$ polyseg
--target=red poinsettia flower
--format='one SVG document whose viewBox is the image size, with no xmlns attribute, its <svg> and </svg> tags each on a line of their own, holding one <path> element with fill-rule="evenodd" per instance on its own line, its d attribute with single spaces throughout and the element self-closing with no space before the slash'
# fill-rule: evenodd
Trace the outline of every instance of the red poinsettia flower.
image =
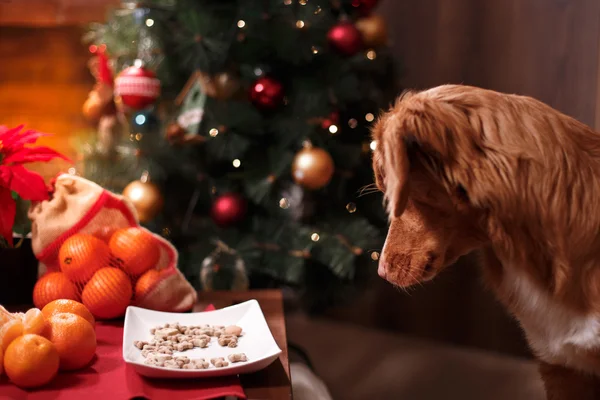
<svg viewBox="0 0 600 400">
<path fill-rule="evenodd" d="M 22 199 L 34 201 L 42 201 L 48 199 L 48 191 L 44 181 L 40 175 L 25 168 L 23 164 L 31 162 L 44 162 L 56 158 L 61 158 L 70 162 L 67 157 L 47 147 L 42 146 L 30 147 L 24 146 L 35 143 L 38 139 L 46 134 L 31 130 L 22 131 L 23 125 L 10 129 L 4 126 L 0 126 L 0 235 L 12 244 L 12 233 L 16 210 L 16 203 L 12 196 L 12 192 L 16 192 Z"/>
</svg>

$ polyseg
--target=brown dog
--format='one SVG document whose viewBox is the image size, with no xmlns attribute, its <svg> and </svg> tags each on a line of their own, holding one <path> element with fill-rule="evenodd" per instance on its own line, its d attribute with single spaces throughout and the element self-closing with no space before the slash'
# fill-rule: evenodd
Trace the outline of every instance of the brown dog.
<svg viewBox="0 0 600 400">
<path fill-rule="evenodd" d="M 600 232 L 600 133 L 532 98 L 504 94 L 467 86 L 447 85 L 424 91 L 402 95 L 391 109 L 380 117 L 373 129 L 373 138 L 378 145 L 373 158 L 376 184 L 384 193 L 391 224 L 379 264 L 379 274 L 393 284 L 403 287 L 431 279 L 461 256 L 476 249 L 484 249 L 484 275 L 497 296 L 521 324 L 532 350 L 541 362 L 541 371 L 549 399 L 600 399 Z"/>
</svg>

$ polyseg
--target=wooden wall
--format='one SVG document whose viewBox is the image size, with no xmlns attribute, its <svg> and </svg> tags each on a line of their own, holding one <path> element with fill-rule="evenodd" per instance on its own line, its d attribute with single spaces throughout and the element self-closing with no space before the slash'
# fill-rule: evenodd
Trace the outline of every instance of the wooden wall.
<svg viewBox="0 0 600 400">
<path fill-rule="evenodd" d="M 506 92 L 531 95 L 584 122 L 600 129 L 599 57 L 600 53 L 600 2 L 596 0 L 476 0 L 382 0 L 380 10 L 388 20 L 396 54 L 404 60 L 406 68 L 405 83 L 412 88 L 424 88 L 446 83 L 464 83 Z"/>
</svg>

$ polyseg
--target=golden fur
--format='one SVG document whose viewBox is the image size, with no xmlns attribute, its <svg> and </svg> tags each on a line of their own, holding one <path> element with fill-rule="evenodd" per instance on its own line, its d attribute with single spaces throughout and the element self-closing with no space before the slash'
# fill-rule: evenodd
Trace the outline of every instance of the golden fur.
<svg viewBox="0 0 600 400">
<path fill-rule="evenodd" d="M 600 322 L 600 133 L 532 98 L 506 94 L 462 85 L 446 85 L 420 92 L 409 92 L 401 96 L 388 112 L 381 115 L 373 129 L 373 139 L 378 142 L 373 157 L 376 185 L 384 192 L 390 221 L 388 236 L 381 256 L 379 270 L 380 275 L 398 286 L 407 286 L 430 279 L 461 256 L 476 249 L 484 250 L 484 276 L 499 298 L 521 323 L 534 352 L 543 362 L 541 370 L 550 399 L 582 398 L 575 393 L 593 393 L 599 389 L 600 357 Z M 536 292 L 530 301 L 524 293 L 530 290 Z"/>
</svg>

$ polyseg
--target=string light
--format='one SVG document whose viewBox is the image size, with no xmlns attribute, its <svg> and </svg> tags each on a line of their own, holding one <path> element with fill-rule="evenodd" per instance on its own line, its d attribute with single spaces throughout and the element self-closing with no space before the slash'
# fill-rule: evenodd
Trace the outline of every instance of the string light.
<svg viewBox="0 0 600 400">
<path fill-rule="evenodd" d="M 133 142 L 135 140 L 135 136 L 134 134 L 130 134 L 129 136 L 129 140 Z"/>
<path fill-rule="evenodd" d="M 370 113 L 367 113 L 365 116 L 365 120 L 369 122 L 371 122 L 375 119 L 374 114 Z"/>
<path fill-rule="evenodd" d="M 316 233 L 312 233 L 311 238 L 311 240 L 315 242 L 319 241 L 320 237 L 318 233 L 314 232 Z"/>
<path fill-rule="evenodd" d="M 373 140 L 370 144 L 369 146 L 372 151 L 375 151 L 377 148 L 377 141 L 375 140 Z"/>
<path fill-rule="evenodd" d="M 357 127 L 358 123 L 359 122 L 355 119 L 353 118 L 348 121 L 348 123 L 349 127 L 353 129 Z"/>
<path fill-rule="evenodd" d="M 232 164 L 235 168 L 239 168 L 241 164 L 241 161 L 238 159 L 234 159 L 232 163 Z"/>
<path fill-rule="evenodd" d="M 338 127 L 334 124 L 333 124 L 329 126 L 329 132 L 332 134 L 336 134 L 338 131 Z"/>
<path fill-rule="evenodd" d="M 285 0 L 283 1 L 284 5 L 290 5 L 292 4 L 292 0 Z"/>
<path fill-rule="evenodd" d="M 357 208 L 355 203 L 351 202 L 346 205 L 346 208 L 349 213 L 353 213 L 356 212 Z"/>
<path fill-rule="evenodd" d="M 307 0 L 299 0 L 298 3 L 303 6 L 305 6 L 307 4 Z"/>
<path fill-rule="evenodd" d="M 300 20 L 299 19 L 296 23 L 296 27 L 300 29 L 304 28 L 305 24 L 304 21 Z"/>
<path fill-rule="evenodd" d="M 254 72 L 255 76 L 259 77 L 263 75 L 264 72 L 262 68 L 258 67 L 256 67 L 253 72 Z"/>
<path fill-rule="evenodd" d="M 313 54 L 315 55 L 319 53 L 319 51 L 317 47 L 316 46 L 312 46 L 311 49 Z"/>
<path fill-rule="evenodd" d="M 279 204 L 280 208 L 284 209 L 288 209 L 290 206 L 289 200 L 286 198 L 281 198 L 279 202 Z"/>
<path fill-rule="evenodd" d="M 146 19 L 145 23 L 147 27 L 152 27 L 154 24 L 154 20 L 150 18 Z"/>
<path fill-rule="evenodd" d="M 142 137 L 143 139 L 143 134 L 141 133 L 137 133 L 135 136 L 135 140 L 140 141 L 141 141 Z"/>
<path fill-rule="evenodd" d="M 209 135 L 212 137 L 216 137 L 219 133 L 218 129 L 214 128 L 212 128 L 211 130 L 210 128 Z"/>
<path fill-rule="evenodd" d="M 320 6 L 317 6 L 316 10 L 314 12 L 315 15 L 317 15 L 321 13 L 322 9 Z"/>
<path fill-rule="evenodd" d="M 378 260 L 380 255 L 379 252 L 374 251 L 374 252 L 371 253 L 371 259 L 375 261 L 377 261 Z"/>
<path fill-rule="evenodd" d="M 366 57 L 370 60 L 375 60 L 377 55 L 375 51 L 371 49 L 366 52 Z"/>
<path fill-rule="evenodd" d="M 135 120 L 136 124 L 141 125 L 143 125 L 146 121 L 146 117 L 142 114 L 138 114 L 135 118 Z"/>
<path fill-rule="evenodd" d="M 239 20 L 237 23 L 237 27 L 240 28 L 244 28 L 246 24 L 244 20 Z"/>
<path fill-rule="evenodd" d="M 73 167 L 72 167 L 68 169 L 68 173 L 72 175 L 75 175 L 76 173 L 76 169 Z"/>
</svg>

